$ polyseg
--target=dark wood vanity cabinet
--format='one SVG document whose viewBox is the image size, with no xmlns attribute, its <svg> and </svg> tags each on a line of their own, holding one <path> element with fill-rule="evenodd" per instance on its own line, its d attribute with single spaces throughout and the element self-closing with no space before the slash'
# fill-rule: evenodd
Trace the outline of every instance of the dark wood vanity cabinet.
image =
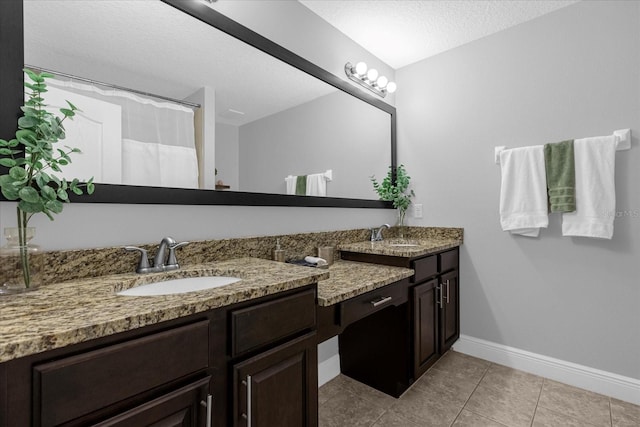
<svg viewBox="0 0 640 427">
<path fill-rule="evenodd" d="M 435 278 L 412 288 L 413 314 L 414 312 L 413 331 L 414 365 L 414 374 L 416 379 L 435 363 L 440 356 L 440 335 L 439 331 L 440 319 L 440 312 L 438 302 L 438 280 Z"/>
<path fill-rule="evenodd" d="M 315 289 L 310 289 L 278 299 L 230 311 L 231 359 L 229 363 L 232 371 L 231 414 L 234 427 L 317 427 L 317 362 Z"/>
<path fill-rule="evenodd" d="M 311 333 L 283 345 L 262 353 L 245 361 L 237 363 L 233 366 L 233 374 L 234 388 L 233 392 L 234 426 L 269 427 L 273 426 L 288 427 L 317 426 L 317 374 L 317 354 L 315 350 L 315 333 Z"/>
<path fill-rule="evenodd" d="M 288 291 L 225 307 L 13 360 L 0 364 L 0 427 L 100 426 L 210 426 L 218 427 L 239 426 L 317 426 L 317 363 L 315 299 L 316 287 L 312 285 Z M 249 392 L 240 384 L 248 379 Z"/>
<path fill-rule="evenodd" d="M 440 324 L 439 328 L 440 336 L 440 353 L 442 354 L 451 348 L 451 347 L 459 337 L 460 329 L 460 308 L 459 293 L 458 270 L 454 270 L 441 275 L 440 278 L 440 291 L 441 295 L 440 312 Z"/>
<path fill-rule="evenodd" d="M 414 366 L 416 379 L 423 374 L 440 356 L 450 349 L 453 344 L 459 337 L 460 326 L 459 321 L 460 316 L 458 271 L 459 263 L 459 249 L 455 248 L 438 254 L 412 260 L 410 265 L 415 269 L 414 281 L 418 284 L 413 288 L 414 350 Z"/>
<path fill-rule="evenodd" d="M 399 348 L 402 344 L 394 346 L 393 369 L 403 368 L 408 358 L 410 366 L 405 375 L 398 371 L 394 376 L 394 388 L 387 385 L 379 386 L 372 369 L 364 375 L 361 371 L 368 369 L 361 359 L 354 358 L 353 369 L 355 373 L 353 377 L 391 395 L 397 396 L 437 361 L 439 357 L 447 351 L 459 337 L 460 327 L 459 282 L 459 249 L 455 248 L 431 255 L 411 258 L 343 252 L 342 259 L 406 267 L 414 269 L 415 273 L 410 279 L 411 283 L 408 287 L 409 301 L 407 312 L 408 323 L 404 328 L 409 331 L 407 340 L 408 356 L 404 356 L 405 350 Z M 351 327 L 340 335 L 341 363 L 346 358 L 351 359 L 353 355 L 342 353 L 355 352 L 356 345 L 351 346 L 351 342 L 357 343 L 361 336 L 369 336 L 375 340 L 376 331 L 367 334 L 367 330 L 384 331 L 391 322 L 396 322 L 398 328 L 395 334 L 384 335 L 405 340 L 402 330 L 401 319 L 397 314 L 392 318 L 383 319 L 382 315 L 363 321 L 361 325 Z M 391 316 L 393 312 L 387 311 L 386 315 Z"/>
</svg>

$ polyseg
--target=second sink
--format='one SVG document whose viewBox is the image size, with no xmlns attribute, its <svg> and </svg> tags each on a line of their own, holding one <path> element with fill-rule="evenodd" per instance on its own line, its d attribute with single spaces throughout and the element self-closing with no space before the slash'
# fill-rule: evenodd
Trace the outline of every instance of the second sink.
<svg viewBox="0 0 640 427">
<path fill-rule="evenodd" d="M 117 293 L 117 295 L 126 296 L 153 296 L 177 294 L 210 289 L 228 285 L 235 283 L 241 280 L 240 278 L 221 276 L 213 276 L 209 277 L 199 277 L 175 279 L 149 284 L 137 286 Z"/>
</svg>

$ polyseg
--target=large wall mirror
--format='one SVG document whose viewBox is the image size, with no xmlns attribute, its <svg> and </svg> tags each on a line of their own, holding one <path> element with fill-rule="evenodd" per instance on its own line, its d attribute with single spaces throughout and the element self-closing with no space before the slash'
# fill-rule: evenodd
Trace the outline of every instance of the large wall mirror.
<svg viewBox="0 0 640 427">
<path fill-rule="evenodd" d="M 31 68 L 54 71 L 47 100 L 53 107 L 69 99 L 83 111 L 68 127 L 69 145 L 78 146 L 84 151 L 64 173 L 79 178 L 94 176 L 99 185 L 93 197 L 78 200 L 84 202 L 206 204 L 367 207 L 390 207 L 375 198 L 369 176 L 384 177 L 390 165 L 395 165 L 395 112 L 394 108 L 216 12 L 206 1 L 73 1 L 31 0 L 23 2 L 24 30 L 24 63 Z"/>
</svg>

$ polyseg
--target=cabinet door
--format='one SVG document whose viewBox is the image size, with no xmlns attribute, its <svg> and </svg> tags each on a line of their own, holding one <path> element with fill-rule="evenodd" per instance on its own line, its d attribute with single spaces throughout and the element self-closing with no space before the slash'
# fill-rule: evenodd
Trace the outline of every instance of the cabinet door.
<svg viewBox="0 0 640 427">
<path fill-rule="evenodd" d="M 234 412 L 234 426 L 251 427 L 313 427 L 317 426 L 317 347 L 315 343 L 315 332 L 313 332 L 233 366 L 234 380 L 233 400 Z"/>
<path fill-rule="evenodd" d="M 207 419 L 211 417 L 210 409 L 211 401 L 207 402 L 210 376 L 181 388 L 100 423 L 93 425 L 97 427 L 137 427 L 141 426 L 158 427 L 203 427 L 207 425 Z"/>
<path fill-rule="evenodd" d="M 459 272 L 455 270 L 440 276 L 440 286 L 442 294 L 442 305 L 440 321 L 441 323 L 440 352 L 443 353 L 447 351 L 459 337 L 460 314 L 459 293 Z"/>
<path fill-rule="evenodd" d="M 414 372 L 415 378 L 419 378 L 439 357 L 438 347 L 439 331 L 439 310 L 437 304 L 437 293 L 438 279 L 434 279 L 416 286 L 413 289 L 414 323 Z"/>
</svg>

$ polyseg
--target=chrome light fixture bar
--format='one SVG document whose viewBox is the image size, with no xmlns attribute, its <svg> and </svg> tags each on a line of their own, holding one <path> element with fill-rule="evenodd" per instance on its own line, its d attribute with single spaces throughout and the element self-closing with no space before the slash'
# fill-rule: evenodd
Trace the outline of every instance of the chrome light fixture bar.
<svg viewBox="0 0 640 427">
<path fill-rule="evenodd" d="M 384 76 L 380 76 L 376 68 L 368 69 L 366 63 L 360 62 L 354 65 L 349 62 L 345 63 L 345 72 L 349 79 L 357 83 L 381 97 L 386 97 L 387 93 L 392 93 L 396 91 L 397 87 L 395 83 L 390 81 Z"/>
</svg>

